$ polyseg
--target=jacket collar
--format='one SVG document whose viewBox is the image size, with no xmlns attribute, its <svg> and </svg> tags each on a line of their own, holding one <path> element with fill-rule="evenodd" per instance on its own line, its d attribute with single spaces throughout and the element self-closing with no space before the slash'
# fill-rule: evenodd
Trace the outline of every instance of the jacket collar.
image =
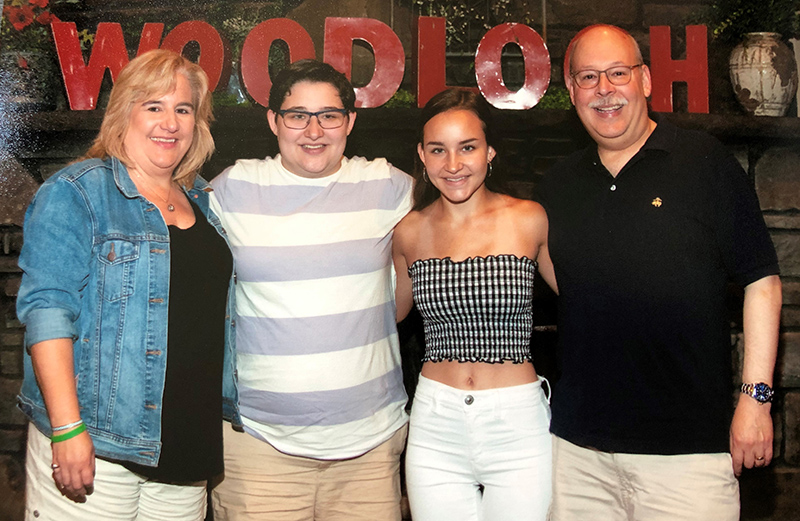
<svg viewBox="0 0 800 521">
<path fill-rule="evenodd" d="M 110 158 L 112 172 L 116 184 L 121 193 L 128 198 L 135 198 L 141 195 L 134 183 L 125 165 L 116 157 Z M 211 192 L 213 190 L 207 181 L 200 176 L 196 175 L 193 186 L 190 190 L 183 190 L 188 193 L 194 191 Z"/>
<path fill-rule="evenodd" d="M 117 157 L 111 157 L 110 159 L 112 171 L 115 183 L 120 191 L 125 197 L 130 198 L 138 197 L 140 193 L 131 178 L 124 164 Z"/>
</svg>

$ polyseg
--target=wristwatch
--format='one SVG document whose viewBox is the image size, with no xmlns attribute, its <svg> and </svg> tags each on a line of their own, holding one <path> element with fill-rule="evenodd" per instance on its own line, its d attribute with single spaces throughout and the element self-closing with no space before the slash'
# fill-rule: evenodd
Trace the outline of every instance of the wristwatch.
<svg viewBox="0 0 800 521">
<path fill-rule="evenodd" d="M 774 393 L 774 391 L 770 386 L 762 382 L 757 383 L 742 383 L 741 390 L 742 393 L 751 397 L 761 404 L 772 402 Z"/>
</svg>

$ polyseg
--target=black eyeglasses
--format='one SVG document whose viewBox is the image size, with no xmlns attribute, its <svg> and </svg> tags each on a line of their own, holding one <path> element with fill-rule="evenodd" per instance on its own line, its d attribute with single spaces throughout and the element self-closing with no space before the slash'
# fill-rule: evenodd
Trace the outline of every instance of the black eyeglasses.
<svg viewBox="0 0 800 521">
<path fill-rule="evenodd" d="M 310 123 L 312 117 L 316 117 L 321 128 L 326 129 L 335 129 L 341 127 L 349 113 L 347 109 L 327 109 L 316 112 L 311 112 L 293 109 L 276 111 L 277 114 L 283 117 L 285 126 L 290 129 L 301 130 L 307 128 Z"/>
<path fill-rule="evenodd" d="M 617 66 L 609 68 L 605 70 L 593 70 L 589 69 L 576 72 L 571 74 L 571 76 L 579 88 L 587 89 L 596 87 L 599 82 L 601 74 L 605 74 L 609 82 L 614 85 L 619 86 L 628 84 L 631 80 L 632 74 L 632 70 L 643 65 L 642 63 L 630 66 Z"/>
</svg>

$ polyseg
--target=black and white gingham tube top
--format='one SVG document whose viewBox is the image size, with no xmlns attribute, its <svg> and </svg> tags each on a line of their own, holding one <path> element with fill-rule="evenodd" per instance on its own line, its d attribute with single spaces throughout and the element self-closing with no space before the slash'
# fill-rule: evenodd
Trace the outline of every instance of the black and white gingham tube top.
<svg viewBox="0 0 800 521">
<path fill-rule="evenodd" d="M 505 361 L 520 363 L 531 359 L 529 344 L 532 328 L 532 297 L 536 263 L 527 257 L 520 258 L 509 254 L 494 256 L 469 258 L 456 263 L 449 258 L 434 258 L 415 261 L 409 269 L 412 285 L 414 302 L 423 319 L 426 345 L 423 361 L 450 361 L 499 363 Z"/>
</svg>

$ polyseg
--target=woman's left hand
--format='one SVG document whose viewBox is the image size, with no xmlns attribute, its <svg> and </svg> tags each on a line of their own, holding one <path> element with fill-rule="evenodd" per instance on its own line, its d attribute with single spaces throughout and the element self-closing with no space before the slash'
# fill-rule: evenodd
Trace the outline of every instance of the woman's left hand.
<svg viewBox="0 0 800 521">
<path fill-rule="evenodd" d="M 76 388 L 76 378 L 74 371 L 72 338 L 59 338 L 42 341 L 31 346 L 32 364 L 47 408 L 51 426 L 65 426 L 75 423 L 80 417 L 80 411 Z M 73 437 L 52 443 L 52 467 L 55 484 L 64 495 L 76 502 L 85 502 L 87 494 L 91 494 L 94 479 L 95 463 L 93 442 L 87 430 Z M 65 431 L 60 434 L 67 434 L 71 431 Z"/>
<path fill-rule="evenodd" d="M 76 502 L 81 503 L 86 502 L 86 496 L 93 492 L 93 487 L 95 468 L 95 455 L 92 441 L 88 432 L 83 432 L 73 438 L 52 444 L 53 464 L 53 477 L 56 485 L 63 495 Z"/>
</svg>

